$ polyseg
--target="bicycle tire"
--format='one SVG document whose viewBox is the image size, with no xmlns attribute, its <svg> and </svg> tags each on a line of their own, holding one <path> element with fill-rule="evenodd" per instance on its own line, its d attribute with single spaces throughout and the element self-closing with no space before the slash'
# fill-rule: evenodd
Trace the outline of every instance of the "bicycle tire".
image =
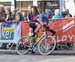
<svg viewBox="0 0 75 62">
<path fill-rule="evenodd" d="M 38 43 L 38 50 L 41 55 L 48 55 L 51 54 L 55 50 L 55 47 L 56 47 L 56 40 L 54 36 L 47 36 L 47 39 L 44 36 L 43 39 Z M 46 53 L 45 51 L 42 51 L 43 48 L 42 48 L 45 45 L 41 46 L 44 41 L 43 40 L 45 40 L 46 43 L 48 43 L 47 45 L 47 48 L 44 49 L 48 49 Z M 51 38 L 53 43 L 52 45 L 53 46 L 52 49 L 48 49 L 48 48 L 51 48 L 48 42 L 48 38 Z"/>
<path fill-rule="evenodd" d="M 28 43 L 23 43 L 23 40 L 25 42 L 29 41 L 30 42 L 29 36 L 25 36 L 21 37 L 21 38 L 18 42 L 16 46 L 16 50 L 19 55 L 23 55 L 27 53 L 28 53 L 29 49 L 28 47 Z M 23 53 L 22 50 L 18 50 L 21 48 L 21 49 L 25 48 L 24 49 Z"/>
</svg>

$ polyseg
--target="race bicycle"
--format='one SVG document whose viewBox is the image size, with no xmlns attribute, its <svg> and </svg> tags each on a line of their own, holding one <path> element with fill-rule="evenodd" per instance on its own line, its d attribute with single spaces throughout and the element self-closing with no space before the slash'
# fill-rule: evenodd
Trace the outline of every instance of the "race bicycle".
<svg viewBox="0 0 75 62">
<path fill-rule="evenodd" d="M 56 41 L 55 36 L 51 35 L 49 35 L 50 30 L 49 32 L 45 27 L 45 30 L 44 30 L 40 32 L 41 31 L 37 32 L 36 36 L 37 34 L 37 38 L 34 38 L 36 37 L 26 35 L 22 37 L 21 38 L 18 42 L 16 46 L 16 50 L 18 54 L 22 54 L 23 55 L 29 52 L 30 51 L 32 51 L 37 52 L 35 50 L 36 48 L 38 52 L 42 55 L 47 55 L 51 54 L 54 50 L 56 46 Z M 35 41 L 35 42 L 34 43 L 34 41 Z"/>
</svg>

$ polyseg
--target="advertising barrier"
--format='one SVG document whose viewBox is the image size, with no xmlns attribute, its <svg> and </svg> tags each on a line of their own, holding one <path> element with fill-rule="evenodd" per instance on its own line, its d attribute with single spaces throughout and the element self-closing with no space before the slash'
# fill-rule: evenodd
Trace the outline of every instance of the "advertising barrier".
<svg viewBox="0 0 75 62">
<path fill-rule="evenodd" d="M 58 43 L 62 42 L 66 42 L 73 43 L 75 42 L 75 18 L 68 18 L 64 19 L 60 19 L 52 20 L 49 22 L 49 27 L 54 30 L 56 31 L 56 39 Z M 28 33 L 29 26 L 29 22 L 22 22 L 21 24 L 22 28 L 21 26 L 22 30 L 22 36 L 29 34 Z"/>
<path fill-rule="evenodd" d="M 56 36 L 55 34 L 57 42 L 60 42 L 58 43 L 63 42 L 75 43 L 75 18 L 67 18 L 65 19 L 61 19 L 51 20 L 49 23 L 49 27 L 54 30 L 56 31 Z M 7 27 L 3 26 L 3 23 L 0 23 L 0 42 L 6 43 L 9 42 L 17 43 L 22 36 L 28 35 L 29 31 L 29 22 L 23 22 L 19 23 L 17 26 L 17 24 L 13 24 L 9 27 Z M 39 29 L 42 30 L 43 30 L 43 28 Z"/>
<path fill-rule="evenodd" d="M 20 38 L 21 38 L 21 23 L 17 25 L 18 24 L 12 24 L 10 25 L 12 26 L 8 27 L 4 25 L 6 23 L 2 23 L 0 27 L 0 42 L 7 43 L 17 43 Z"/>
<path fill-rule="evenodd" d="M 57 32 L 56 36 L 57 38 L 57 42 L 62 42 L 60 41 L 65 42 L 74 43 L 75 41 L 75 18 L 69 18 L 65 19 L 59 19 L 54 21 L 50 24 L 51 28 L 52 28 Z"/>
</svg>

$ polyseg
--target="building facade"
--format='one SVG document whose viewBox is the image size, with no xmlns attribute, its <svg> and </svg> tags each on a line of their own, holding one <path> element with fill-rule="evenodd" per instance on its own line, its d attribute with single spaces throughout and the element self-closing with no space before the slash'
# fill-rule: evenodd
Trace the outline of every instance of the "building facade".
<svg viewBox="0 0 75 62">
<path fill-rule="evenodd" d="M 62 11 L 65 9 L 69 9 L 71 14 L 74 16 L 75 12 L 75 0 L 37 0 L 37 5 L 40 7 L 42 7 L 42 9 L 50 8 L 51 10 L 55 10 L 56 8 L 60 8 L 61 12 Z M 33 1 L 35 0 L 16 0 L 16 9 L 17 8 L 21 9 L 22 10 L 27 10 L 28 5 L 33 5 Z M 7 7 L 12 7 L 13 6 L 12 1 L 15 1 L 15 0 L 0 0 L 0 4 L 2 4 L 6 6 Z"/>
<path fill-rule="evenodd" d="M 42 9 L 48 8 L 52 9 L 59 8 L 59 0 L 37 0 L 37 2 L 38 6 L 44 8 Z M 27 10 L 28 5 L 33 5 L 33 0 L 16 0 L 16 8 L 19 8 L 23 10 Z M 1 3 L 7 7 L 8 6 L 13 6 L 12 3 L 13 0 L 0 0 L 0 4 Z"/>
<path fill-rule="evenodd" d="M 74 15 L 75 17 L 75 0 L 65 0 L 65 8 L 68 9 L 69 9 L 69 10 L 73 17 Z"/>
</svg>

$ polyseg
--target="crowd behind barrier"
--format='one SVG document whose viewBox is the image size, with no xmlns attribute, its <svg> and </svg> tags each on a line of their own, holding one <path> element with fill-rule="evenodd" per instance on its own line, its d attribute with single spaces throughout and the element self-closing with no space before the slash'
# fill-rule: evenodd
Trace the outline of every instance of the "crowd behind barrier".
<svg viewBox="0 0 75 62">
<path fill-rule="evenodd" d="M 74 28 L 73 27 L 69 28 L 72 25 L 74 26 L 75 23 L 75 18 L 56 19 L 56 20 L 55 19 L 51 19 L 51 21 L 49 22 L 49 27 L 55 30 L 57 33 L 61 33 L 61 36 L 65 32 L 66 33 L 67 30 L 69 31 L 68 29 L 71 29 L 72 30 L 72 28 L 73 28 L 73 31 L 70 31 L 71 32 L 74 33 L 73 31 L 74 31 Z M 18 24 L 14 23 L 11 24 L 11 26 L 7 26 L 7 25 L 6 26 L 4 22 L 3 22 L 0 24 L 0 32 L 2 32 L 4 29 L 5 31 L 13 31 L 16 30 L 16 32 L 19 34 L 19 33 L 24 32 L 27 34 L 28 33 L 29 25 L 30 22 L 25 22 L 25 21 L 23 21 Z M 1 36 L 0 36 L 0 39 L 1 39 Z M 24 29 L 23 31 L 22 29 Z M 20 30 L 22 31 L 20 32 Z M 13 28 L 11 29 L 11 28 Z M 70 26 L 69 25 L 70 25 Z M 8 34 L 8 33 L 7 33 Z M 8 36 L 8 35 L 7 36 Z M 8 40 L 8 39 L 7 39 Z"/>
<path fill-rule="evenodd" d="M 0 42 L 4 42 L 4 43 L 8 42 L 8 40 L 13 42 L 17 42 L 18 39 L 25 34 L 27 34 L 29 31 L 28 32 L 29 28 L 29 22 L 33 20 L 36 20 L 38 18 L 40 19 L 43 21 L 45 20 L 45 22 L 48 22 L 48 25 L 54 29 L 57 33 L 60 38 L 61 36 L 60 30 L 61 31 L 62 31 L 61 28 L 61 27 L 67 23 L 68 23 L 69 20 L 67 20 L 65 19 L 65 20 L 61 18 L 66 18 L 68 19 L 68 17 L 72 17 L 72 15 L 70 14 L 68 9 L 64 9 L 66 10 L 60 13 L 60 9 L 55 9 L 53 12 L 52 10 L 47 8 L 44 10 L 42 10 L 42 8 L 29 5 L 28 8 L 28 10 L 23 12 L 19 9 L 16 9 L 12 10 L 9 8 L 7 8 L 5 9 L 4 5 L 0 4 Z M 39 17 L 34 17 L 36 16 L 34 15 L 39 15 Z M 72 19 L 74 20 L 74 18 L 69 18 L 69 19 L 73 20 Z M 48 21 L 48 19 L 50 19 L 50 24 Z M 49 16 L 47 19 L 46 17 L 49 15 Z M 63 31 L 65 29 L 63 26 Z M 43 18 L 41 19 L 41 18 L 41 17 L 45 17 Z M 70 22 L 72 23 L 75 21 Z M 51 20 L 52 18 L 52 22 Z M 40 26 L 39 24 L 38 26 Z M 23 21 L 25 22 L 22 22 Z M 36 30 L 37 32 L 37 29 Z"/>
<path fill-rule="evenodd" d="M 49 27 L 55 30 L 56 32 L 56 37 L 57 43 L 65 42 L 70 43 L 75 43 L 75 18 L 66 18 L 64 19 L 55 19 L 57 20 L 51 19 L 53 20 L 49 22 Z M 12 23 L 10 27 L 4 25 L 4 24 L 3 22 L 0 26 L 0 42 L 3 43 L 17 43 L 19 39 L 23 36 L 28 35 L 29 31 L 29 22 L 21 21 L 23 22 L 18 23 L 20 24 Z M 40 31 L 41 31 L 45 28 L 41 28 Z"/>
<path fill-rule="evenodd" d="M 31 10 L 33 6 L 29 5 L 28 8 L 27 12 L 26 10 L 22 12 L 20 9 L 16 9 L 12 10 L 10 8 L 6 8 L 5 10 L 5 8 L 1 3 L 0 6 L 0 20 L 1 22 L 8 21 L 15 21 L 16 20 L 18 22 L 25 20 L 23 21 L 29 21 L 31 17 L 29 16 L 31 16 L 30 13 L 33 14 L 31 12 L 33 11 Z M 53 12 L 51 9 L 47 9 L 47 8 L 44 10 L 43 11 L 41 7 L 37 7 L 38 13 L 39 14 L 44 13 L 47 12 L 45 13 L 50 13 L 50 19 L 58 19 L 63 18 L 72 17 L 72 15 L 70 14 L 68 9 L 66 9 L 60 13 L 60 9 L 55 9 Z M 45 11 L 46 12 L 44 12 L 44 11 Z M 49 11 L 51 12 L 48 12 Z"/>
</svg>

